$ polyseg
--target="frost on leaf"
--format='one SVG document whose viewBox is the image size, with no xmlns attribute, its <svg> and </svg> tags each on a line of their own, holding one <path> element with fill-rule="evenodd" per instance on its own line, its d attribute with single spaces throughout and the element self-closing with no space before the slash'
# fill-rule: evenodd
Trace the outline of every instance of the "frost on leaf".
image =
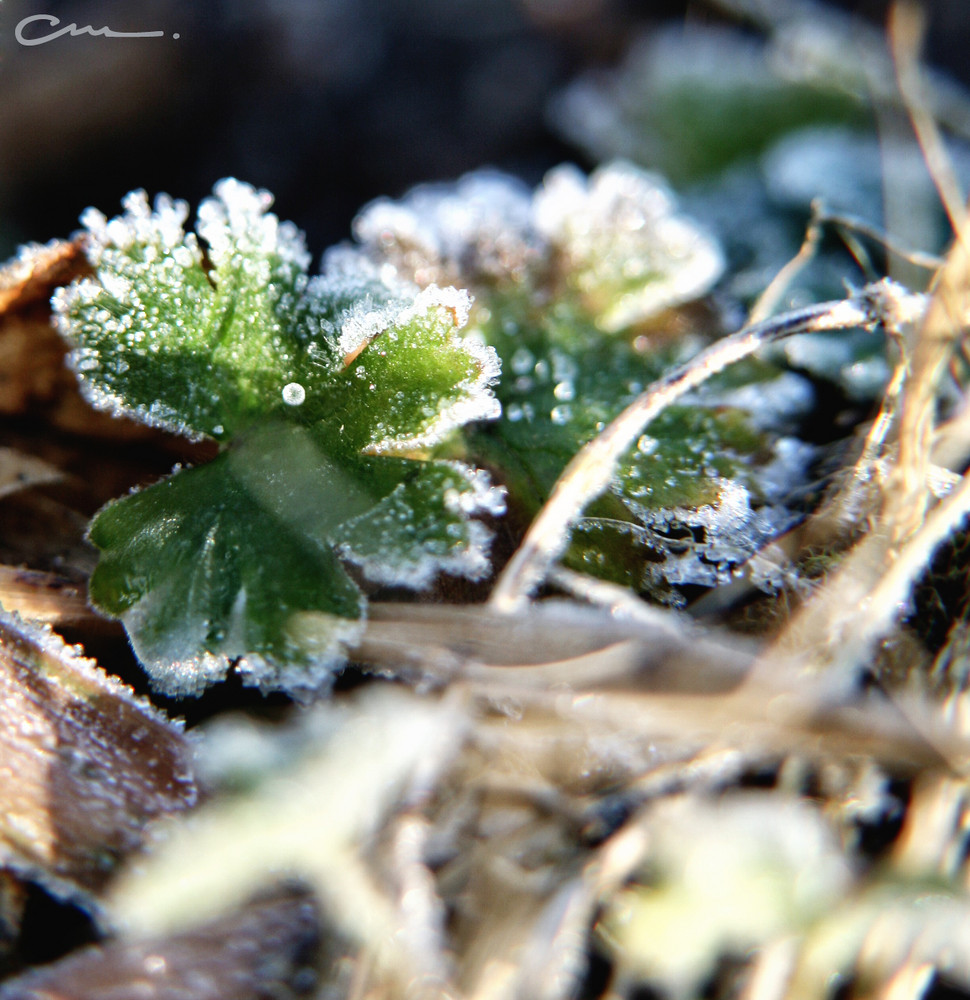
<svg viewBox="0 0 970 1000">
<path fill-rule="evenodd" d="M 417 283 L 449 281 L 477 289 L 482 284 L 511 287 L 541 284 L 555 268 L 604 331 L 613 332 L 705 294 L 722 274 L 723 262 L 719 247 L 696 223 L 677 212 L 674 198 L 660 178 L 623 163 L 598 170 L 588 180 L 576 169 L 565 165 L 551 172 L 534 196 L 514 179 L 489 171 L 473 174 L 452 185 L 430 185 L 418 188 L 400 204 L 378 199 L 357 218 L 354 232 L 368 248 L 390 261 Z"/>
<path fill-rule="evenodd" d="M 570 167 L 555 169 L 533 195 L 518 182 L 490 172 L 470 175 L 453 185 L 426 185 L 396 204 L 382 199 L 366 209 L 354 224 L 376 267 L 392 265 L 400 277 L 418 282 L 448 280 L 470 287 L 475 297 L 470 323 L 502 359 L 501 419 L 471 431 L 470 447 L 482 460 L 503 470 L 514 506 L 533 517 L 572 456 L 654 380 L 703 346 L 703 337 L 665 334 L 663 314 L 708 292 L 725 266 L 718 244 L 679 209 L 672 193 L 659 178 L 623 162 L 602 168 L 587 179 Z M 809 383 L 756 360 L 667 411 L 654 421 L 623 463 L 609 492 L 589 506 L 566 560 L 583 571 L 675 598 L 670 585 L 719 583 L 794 517 L 783 502 L 792 485 L 802 479 L 812 450 L 790 438 L 791 425 L 812 403 Z"/>
<path fill-rule="evenodd" d="M 564 167 L 550 173 L 535 199 L 535 218 L 540 229 L 561 257 L 560 266 L 585 306 L 605 331 L 614 332 L 705 294 L 721 275 L 725 264 L 719 247 L 696 223 L 676 211 L 673 196 L 659 179 L 627 164 L 617 164 L 592 176 L 589 182 L 574 168 Z"/>
<path fill-rule="evenodd" d="M 350 561 L 359 564 L 367 578 L 377 583 L 424 588 L 441 569 L 474 580 L 484 579 L 490 570 L 487 554 L 487 530 L 481 522 L 472 518 L 479 514 L 501 515 L 505 508 L 504 497 L 492 487 L 486 474 L 457 462 L 437 462 L 426 466 L 415 476 L 402 482 L 374 508 L 344 525 L 339 533 L 339 553 Z"/>
<path fill-rule="evenodd" d="M 329 253 L 323 273 L 311 279 L 301 234 L 269 213 L 270 195 L 227 179 L 200 207 L 196 234 L 184 232 L 187 206 L 160 196 L 152 212 L 143 193 L 128 195 L 123 216 L 109 221 L 91 209 L 85 215 L 93 275 L 56 294 L 54 303 L 60 327 L 74 348 L 70 359 L 92 402 L 194 435 L 215 437 L 224 446 L 216 459 L 110 504 L 93 520 L 89 535 L 102 553 L 90 587 L 96 605 L 123 620 L 137 654 L 159 688 L 174 694 L 196 693 L 224 676 L 232 660 L 247 682 L 306 694 L 323 684 L 359 635 L 367 601 L 340 559 L 359 565 L 365 579 L 425 588 L 440 571 L 478 579 L 487 574 L 490 531 L 477 518 L 501 510 L 501 494 L 484 473 L 434 456 L 435 449 L 469 421 L 495 418 L 500 407 L 490 387 L 500 372 L 495 350 L 460 334 L 471 307 L 467 292 L 404 281 L 351 247 Z"/>
<path fill-rule="evenodd" d="M 461 178 L 456 184 L 431 184 L 416 188 L 402 203 L 380 198 L 355 220 L 355 234 L 364 245 L 378 248 L 422 286 L 429 283 L 461 284 L 469 279 L 504 281 L 521 279 L 526 271 L 544 258 L 544 244 L 532 221 L 532 193 L 525 184 L 494 170 L 482 170 Z"/>
<path fill-rule="evenodd" d="M 60 328 L 74 348 L 69 359 L 89 400 L 97 407 L 131 414 L 147 422 L 193 436 L 229 437 L 265 409 L 297 362 L 299 343 L 285 324 L 304 283 L 307 255 L 297 234 L 282 227 L 265 210 L 268 202 L 235 182 L 223 181 L 200 209 L 199 231 L 206 243 L 182 229 L 188 213 L 187 205 L 160 195 L 152 212 L 145 192 L 133 192 L 124 199 L 125 214 L 109 221 L 93 208 L 84 212 L 89 261 L 97 274 L 57 292 L 53 302 Z M 233 240 L 239 240 L 238 252 L 231 251 Z"/>
</svg>

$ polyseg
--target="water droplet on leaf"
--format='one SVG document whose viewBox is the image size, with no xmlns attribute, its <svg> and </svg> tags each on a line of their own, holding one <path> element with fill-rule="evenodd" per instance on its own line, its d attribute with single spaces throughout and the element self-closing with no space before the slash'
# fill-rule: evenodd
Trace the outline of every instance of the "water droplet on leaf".
<svg viewBox="0 0 970 1000">
<path fill-rule="evenodd" d="M 304 387 L 299 383 L 294 382 L 286 384 L 282 391 L 283 402 L 290 406 L 297 406 L 302 405 L 306 397 L 306 392 Z"/>
</svg>

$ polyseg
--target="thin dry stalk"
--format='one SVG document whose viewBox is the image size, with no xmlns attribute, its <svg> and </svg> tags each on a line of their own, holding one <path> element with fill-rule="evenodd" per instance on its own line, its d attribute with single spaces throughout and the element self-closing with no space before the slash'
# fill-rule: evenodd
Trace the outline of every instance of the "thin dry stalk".
<svg viewBox="0 0 970 1000">
<path fill-rule="evenodd" d="M 930 499 L 928 475 L 932 452 L 937 391 L 959 337 L 964 330 L 970 302 L 970 249 L 964 239 L 956 239 L 939 275 L 912 351 L 909 377 L 904 388 L 900 420 L 898 465 L 886 498 L 885 517 L 895 541 L 901 541 L 913 533 L 922 521 Z"/>
<path fill-rule="evenodd" d="M 757 648 L 741 638 L 692 627 L 678 613 L 637 603 L 636 612 L 613 615 L 600 609 L 545 601 L 511 616 L 483 606 L 373 604 L 365 635 L 353 652 L 354 660 L 393 675 L 407 673 L 410 665 L 426 680 L 441 683 L 466 681 L 505 684 L 514 689 L 570 685 L 577 688 L 636 680 L 639 686 L 653 690 L 712 692 L 736 688 L 756 660 Z"/>
<path fill-rule="evenodd" d="M 963 197 L 935 120 L 929 110 L 917 57 L 924 28 L 921 13 L 913 4 L 899 1 L 891 8 L 890 37 L 898 85 L 927 166 L 957 236 L 935 278 L 932 296 L 919 328 L 911 354 L 909 378 L 904 389 L 900 422 L 898 465 L 886 498 L 885 516 L 896 544 L 912 534 L 921 522 L 929 503 L 928 473 L 932 452 L 937 392 L 956 345 L 965 328 L 970 302 L 970 246 Z"/>
<path fill-rule="evenodd" d="M 883 247 L 886 252 L 916 267 L 935 273 L 943 263 L 943 257 L 915 249 L 903 243 L 882 229 L 856 216 L 842 212 L 832 212 L 823 206 L 817 209 L 817 217 L 820 224 L 834 226 L 844 238 L 849 234 L 858 235 Z"/>
<path fill-rule="evenodd" d="M 913 696 L 890 699 L 860 695 L 857 687 L 831 675 L 805 675 L 792 660 L 774 656 L 763 670 L 749 672 L 743 682 L 726 689 L 707 685 L 645 684 L 634 660 L 628 660 L 625 674 L 608 650 L 588 655 L 585 676 L 572 676 L 561 664 L 557 682 L 547 673 L 494 668 L 472 668 L 454 683 L 485 704 L 515 704 L 517 713 L 549 713 L 555 723 L 574 733 L 617 733 L 623 741 L 645 740 L 653 747 L 666 748 L 678 759 L 708 750 L 732 748 L 751 758 L 781 759 L 795 753 L 814 760 L 866 756 L 900 773 L 966 774 L 970 758 L 970 742 L 954 727 L 945 724 L 935 703 Z"/>
<path fill-rule="evenodd" d="M 844 636 L 841 643 L 841 662 L 843 666 L 858 666 L 865 662 L 877 642 L 888 634 L 907 605 L 912 586 L 926 570 L 937 548 L 963 525 L 970 513 L 970 477 L 964 477 L 958 488 L 932 510 L 923 524 L 898 553 L 859 608 L 854 618 L 850 636 Z"/>
<path fill-rule="evenodd" d="M 935 118 L 929 110 L 928 99 L 919 56 L 925 31 L 925 21 L 921 8 L 907 0 L 896 0 L 890 11 L 888 32 L 897 85 L 931 177 L 948 216 L 954 232 L 961 233 L 965 220 L 964 197 Z"/>
<path fill-rule="evenodd" d="M 664 634 L 685 636 L 694 631 L 693 621 L 685 615 L 649 604 L 628 588 L 574 571 L 562 566 L 556 566 L 550 572 L 548 581 L 573 597 L 595 606 L 606 608 L 614 618 L 631 620 L 647 627 L 661 630 Z"/>
<path fill-rule="evenodd" d="M 823 233 L 821 219 L 821 204 L 817 200 L 812 203 L 812 212 L 802 244 L 794 257 L 781 268 L 757 300 L 748 317 L 748 324 L 753 325 L 766 321 L 775 310 L 782 297 L 795 278 L 816 256 Z"/>
</svg>

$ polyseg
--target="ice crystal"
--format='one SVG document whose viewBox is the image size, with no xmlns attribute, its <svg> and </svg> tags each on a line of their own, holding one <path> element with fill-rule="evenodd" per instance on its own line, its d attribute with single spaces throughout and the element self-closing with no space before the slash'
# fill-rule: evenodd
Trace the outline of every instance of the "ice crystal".
<svg viewBox="0 0 970 1000">
<path fill-rule="evenodd" d="M 467 293 L 451 288 L 419 287 L 349 247 L 327 255 L 322 275 L 308 277 L 309 258 L 301 233 L 269 212 L 271 195 L 227 178 L 199 208 L 196 234 L 184 231 L 188 206 L 161 195 L 151 209 L 144 191 L 127 196 L 124 215 L 110 221 L 93 209 L 85 213 L 88 253 L 94 273 L 54 295 L 55 316 L 72 349 L 70 360 L 89 399 L 97 406 L 224 445 L 217 458 L 108 505 L 92 522 L 89 536 L 102 552 L 90 591 L 97 606 L 123 620 L 138 656 L 162 691 L 193 694 L 223 677 L 232 660 L 247 682 L 307 694 L 325 682 L 360 633 L 367 600 L 339 559 L 358 565 L 365 580 L 424 588 L 442 571 L 481 580 L 489 571 L 490 531 L 480 519 L 503 511 L 502 493 L 485 474 L 454 460 L 435 460 L 433 451 L 466 422 L 496 418 L 500 407 L 490 387 L 500 373 L 495 349 L 460 334 L 471 309 Z"/>
<path fill-rule="evenodd" d="M 736 480 L 720 479 L 715 481 L 716 501 L 696 508 L 670 508 L 659 511 L 643 508 L 636 511 L 640 521 L 649 528 L 654 544 L 661 543 L 669 531 L 673 531 L 676 544 L 668 547 L 667 557 L 656 577 L 672 585 L 685 584 L 715 586 L 729 582 L 736 567 L 794 522 L 794 516 L 779 507 L 764 506 L 756 510 L 752 509 L 750 492 Z M 648 577 L 654 567 L 647 567 Z M 683 538 L 685 527 L 690 532 Z"/>
</svg>

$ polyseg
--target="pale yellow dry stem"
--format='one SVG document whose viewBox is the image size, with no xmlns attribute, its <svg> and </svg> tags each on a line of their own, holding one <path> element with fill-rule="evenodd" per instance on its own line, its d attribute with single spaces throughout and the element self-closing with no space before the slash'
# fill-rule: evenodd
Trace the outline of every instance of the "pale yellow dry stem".
<svg viewBox="0 0 970 1000">
<path fill-rule="evenodd" d="M 870 662 L 878 644 L 892 632 L 906 608 L 913 585 L 926 570 L 938 546 L 962 526 L 970 514 L 970 477 L 965 477 L 956 489 L 933 509 L 922 526 L 900 548 L 895 545 L 888 527 L 883 521 L 858 543 L 831 579 L 801 611 L 765 656 L 756 671 L 771 671 L 774 656 L 800 656 L 804 664 L 815 670 L 832 669 L 848 677 Z"/>
<path fill-rule="evenodd" d="M 812 214 L 802 243 L 796 255 L 781 268 L 759 297 L 748 316 L 748 324 L 753 325 L 764 321 L 775 311 L 785 292 L 797 276 L 816 256 L 823 233 L 820 219 L 821 207 L 819 201 L 812 203 Z"/>
<path fill-rule="evenodd" d="M 882 503 L 871 531 L 853 549 L 830 580 L 794 618 L 775 646 L 787 655 L 804 655 L 815 668 L 835 666 L 849 672 L 866 662 L 877 642 L 885 637 L 897 621 L 913 584 L 924 570 L 938 545 L 964 522 L 970 503 L 970 493 L 965 485 L 956 490 L 921 529 L 934 493 L 931 488 L 931 463 L 936 399 L 939 383 L 968 316 L 970 280 L 970 255 L 963 240 L 955 241 L 936 280 L 934 290 L 921 318 L 906 309 L 886 308 L 886 323 L 900 333 L 918 318 L 917 333 L 900 402 L 896 464 L 882 490 Z M 879 435 L 887 433 L 885 413 L 879 424 Z"/>
<path fill-rule="evenodd" d="M 898 465 L 886 496 L 884 520 L 897 544 L 913 533 L 922 520 L 930 499 L 927 478 L 932 452 L 936 398 L 940 383 L 958 339 L 964 331 L 970 302 L 970 252 L 964 239 L 956 239 L 939 274 L 911 353 L 909 377 L 904 388 L 900 419 Z"/>
<path fill-rule="evenodd" d="M 894 975 L 876 994 L 876 1000 L 921 1000 L 927 993 L 936 975 L 936 966 L 931 962 L 923 962 L 913 965 L 907 964 Z"/>
<path fill-rule="evenodd" d="M 880 575 L 868 598 L 860 607 L 852 629 L 853 649 L 843 652 L 843 664 L 853 655 L 856 663 L 862 663 L 874 643 L 887 634 L 906 605 L 913 585 L 926 570 L 937 548 L 964 524 L 970 514 L 970 476 L 963 479 L 958 487 L 932 510 L 923 524 L 898 552 L 894 552 L 894 557 L 886 572 Z"/>
<path fill-rule="evenodd" d="M 960 470 L 966 468 L 970 462 L 970 399 L 965 399 L 955 414 L 947 421 L 938 427 L 934 439 L 932 461 L 935 466 L 948 470 Z"/>
<path fill-rule="evenodd" d="M 888 439 L 892 428 L 897 418 L 901 396 L 906 378 L 906 367 L 904 359 L 900 359 L 896 365 L 891 379 L 886 388 L 879 412 L 866 436 L 862 451 L 853 469 L 849 482 L 849 489 L 858 489 L 858 484 L 870 481 L 876 464 Z M 846 497 L 846 503 L 851 503 L 851 498 Z"/>
<path fill-rule="evenodd" d="M 701 694 L 643 690 L 634 682 L 623 687 L 576 689 L 573 693 L 509 684 L 500 678 L 480 677 L 466 685 L 471 694 L 498 702 L 510 698 L 523 710 L 548 710 L 578 731 L 615 732 L 630 740 L 634 734 L 653 743 L 677 747 L 679 757 L 714 748 L 739 748 L 750 756 L 802 754 L 811 759 L 828 759 L 846 755 L 863 755 L 905 774 L 921 770 L 946 774 L 965 773 L 970 759 L 970 740 L 941 727 L 937 706 L 921 700 L 900 701 L 906 710 L 889 703 L 854 704 L 852 692 L 841 692 L 818 678 L 797 678 L 783 661 L 774 662 L 774 677 L 762 675 L 729 694 L 717 693 Z M 933 733 L 932 744 L 925 736 Z"/>
<path fill-rule="evenodd" d="M 739 1000 L 783 1000 L 794 973 L 798 955 L 798 939 L 792 936 L 775 940 L 756 954 L 748 980 Z"/>
<path fill-rule="evenodd" d="M 968 804 L 968 790 L 965 778 L 957 779 L 946 775 L 932 774 L 920 776 L 914 786 L 904 828 L 893 847 L 892 862 L 895 870 L 913 879 L 950 879 L 956 875 L 962 860 L 958 854 L 959 836 Z"/>
<path fill-rule="evenodd" d="M 549 572 L 549 582 L 572 596 L 590 604 L 607 608 L 613 617 L 619 620 L 628 619 L 650 628 L 660 629 L 666 635 L 688 637 L 695 629 L 692 620 L 686 615 L 649 604 L 628 588 L 574 571 L 558 565 Z"/>
<path fill-rule="evenodd" d="M 846 234 L 858 235 L 882 246 L 887 253 L 917 268 L 933 272 L 937 271 L 943 262 L 943 258 L 935 254 L 913 249 L 880 228 L 857 217 L 840 212 L 832 212 L 823 207 L 816 212 L 819 223 L 834 226 L 842 234 L 844 240 Z"/>
<path fill-rule="evenodd" d="M 644 683 L 689 685 L 699 690 L 710 684 L 720 690 L 737 682 L 752 664 L 756 649 L 750 641 L 715 630 L 692 627 L 680 613 L 638 604 L 637 613 L 615 616 L 596 609 L 555 601 L 509 616 L 482 605 L 410 605 L 372 602 L 363 638 L 353 649 L 354 660 L 398 674 L 405 673 L 412 664 L 430 679 L 444 681 L 481 674 L 496 676 L 498 671 L 523 678 L 522 683 L 535 683 L 540 676 L 583 684 L 610 675 L 638 675 Z"/>
<path fill-rule="evenodd" d="M 7 610 L 16 612 L 26 619 L 48 623 L 59 628 L 71 627 L 84 629 L 86 633 L 116 631 L 118 626 L 92 610 L 87 601 L 84 587 L 55 574 L 0 564 L 0 606 Z"/>
<path fill-rule="evenodd" d="M 870 662 L 879 642 L 889 636 L 905 610 L 913 584 L 927 568 L 938 546 L 963 524 L 970 514 L 970 475 L 930 513 L 924 525 L 898 550 L 893 543 L 887 527 L 881 523 L 859 542 L 833 576 L 798 615 L 752 671 L 748 683 L 757 686 L 775 671 L 779 657 L 795 658 L 815 671 L 828 670 L 849 679 Z M 917 715 L 898 697 L 895 705 L 912 729 L 946 761 L 949 769 L 966 774 L 967 759 L 964 753 L 955 751 L 949 737 L 938 736 L 941 716 L 920 710 Z"/>
<path fill-rule="evenodd" d="M 853 466 L 802 527 L 795 530 L 793 539 L 783 547 L 789 558 L 796 558 L 799 553 L 811 548 L 825 551 L 842 548 L 869 525 L 878 511 L 887 476 L 883 453 L 898 419 L 899 404 L 906 373 L 905 363 L 900 359 L 885 391 L 879 412 L 866 435 L 860 453 Z"/>
<path fill-rule="evenodd" d="M 922 152 L 926 165 L 955 233 L 961 233 L 965 223 L 964 197 L 934 115 L 930 112 L 919 56 L 925 32 L 925 21 L 922 9 L 908 0 L 897 0 L 890 9 L 889 26 L 889 38 L 898 87 Z"/>
<path fill-rule="evenodd" d="M 935 400 L 941 378 L 956 343 L 965 328 L 970 300 L 970 248 L 964 199 L 936 121 L 930 110 L 918 58 L 925 27 L 921 9 L 907 0 L 896 0 L 890 12 L 889 36 L 898 87 L 927 166 L 955 233 L 955 241 L 935 279 L 935 289 L 912 351 L 910 377 L 905 388 L 899 435 L 900 442 L 898 468 L 887 497 L 886 516 L 894 541 L 899 542 L 913 532 L 922 519 L 929 499 L 926 481 L 931 454 L 935 412 Z"/>
<path fill-rule="evenodd" d="M 548 1000 L 575 995 L 577 980 L 576 957 L 585 953 L 587 935 L 598 907 L 611 899 L 634 874 L 645 858 L 649 844 L 649 826 L 645 813 L 627 823 L 598 849 L 585 864 L 580 875 L 562 887 L 543 908 L 525 952 L 521 956 L 509 985 L 513 987 L 513 996 Z M 471 1000 L 486 1000 L 487 994 L 474 991 Z"/>
<path fill-rule="evenodd" d="M 31 487 L 56 482 L 64 478 L 62 471 L 34 456 L 24 454 L 12 448 L 0 447 L 0 498 Z"/>
</svg>

